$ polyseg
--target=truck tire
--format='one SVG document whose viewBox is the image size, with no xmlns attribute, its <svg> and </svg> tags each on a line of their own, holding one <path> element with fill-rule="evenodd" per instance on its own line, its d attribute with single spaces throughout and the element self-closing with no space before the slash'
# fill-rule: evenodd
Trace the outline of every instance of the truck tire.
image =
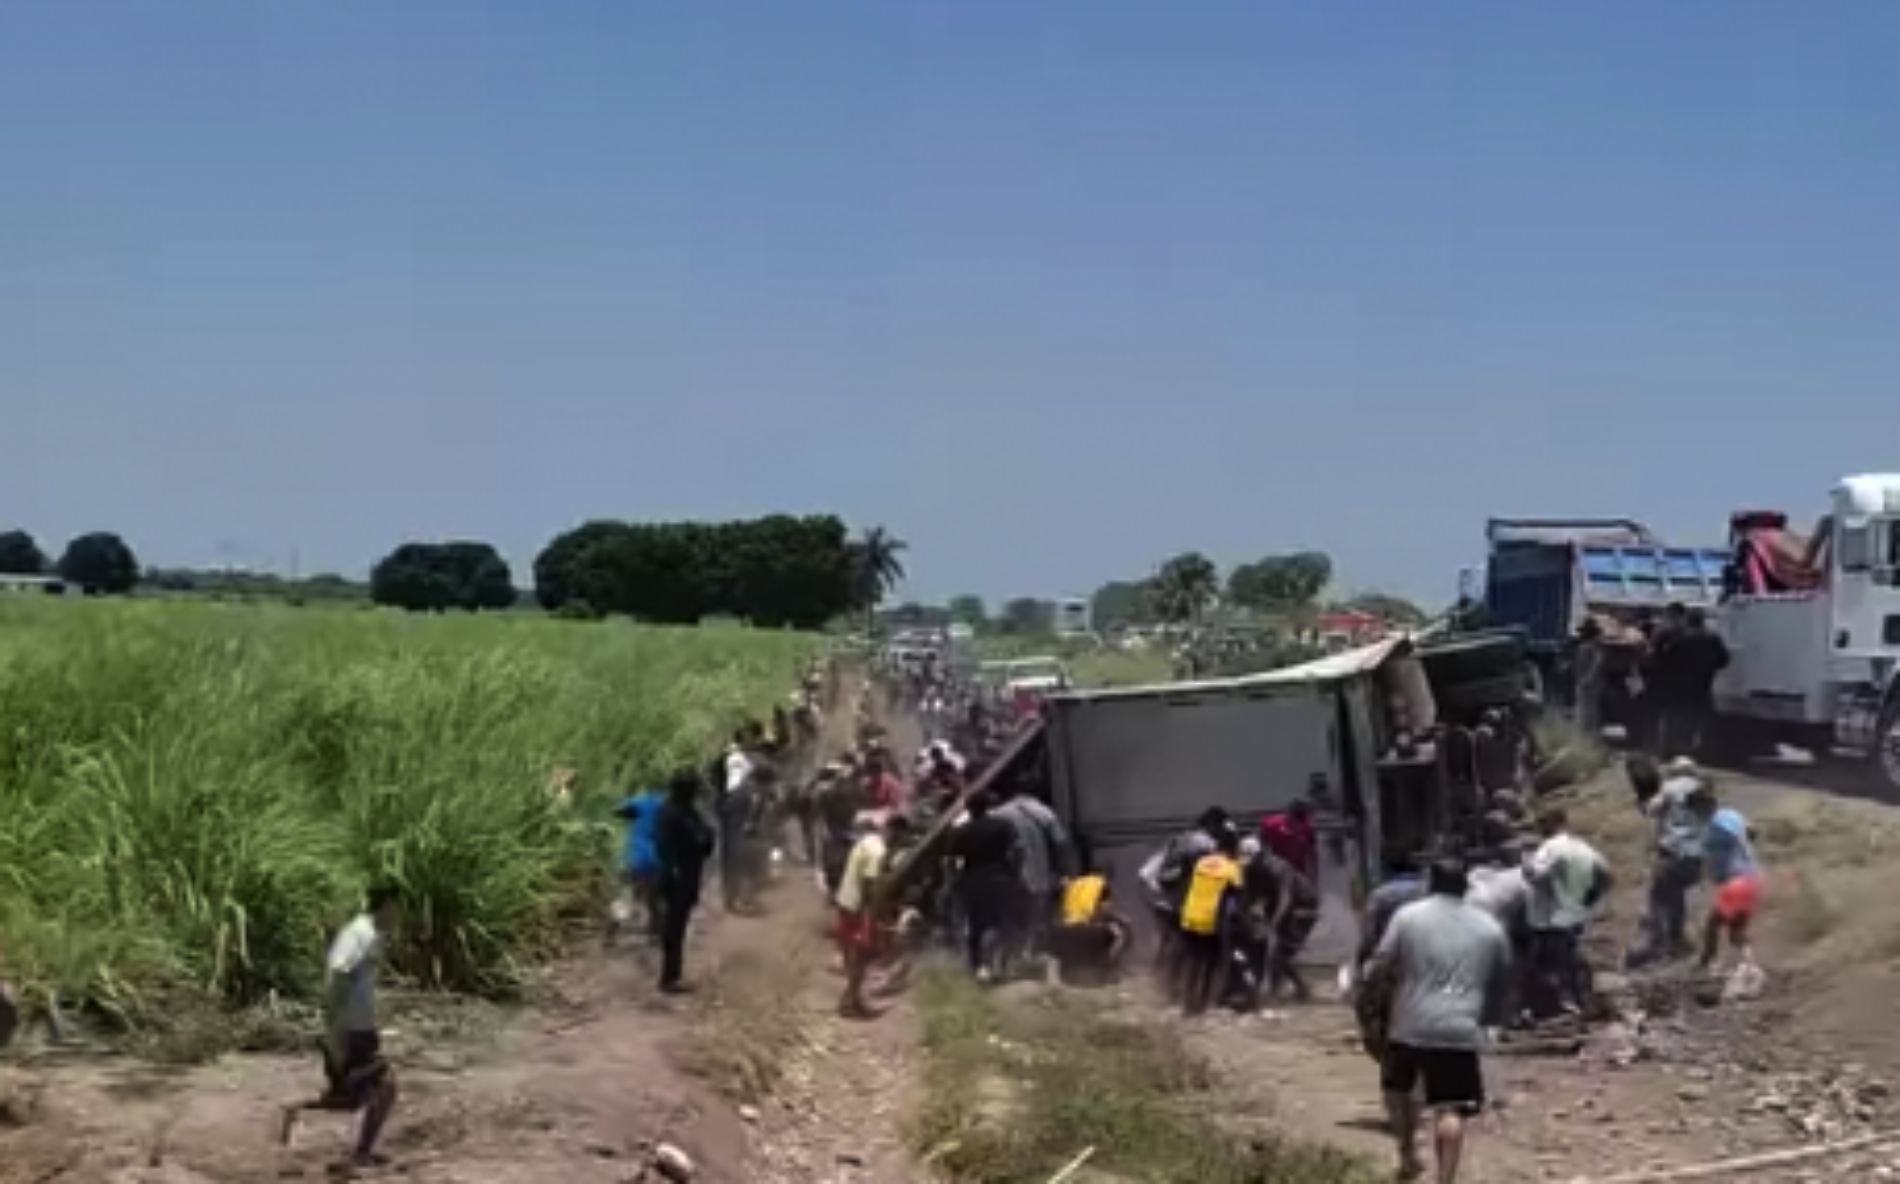
<svg viewBox="0 0 1900 1184">
<path fill-rule="evenodd" d="M 1770 746 L 1764 744 L 1759 732 L 1759 725 L 1753 720 L 1717 714 L 1710 722 L 1704 740 L 1704 746 L 1709 762 L 1715 766 L 1736 769 L 1745 769 L 1755 757 L 1769 750 Z"/>
</svg>

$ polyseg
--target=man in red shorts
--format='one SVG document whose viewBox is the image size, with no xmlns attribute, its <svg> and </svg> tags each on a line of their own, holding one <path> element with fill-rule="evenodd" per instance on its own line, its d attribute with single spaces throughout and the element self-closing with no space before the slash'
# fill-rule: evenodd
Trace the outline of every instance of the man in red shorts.
<svg viewBox="0 0 1900 1184">
<path fill-rule="evenodd" d="M 847 1019 L 869 1019 L 876 1015 L 864 997 L 865 980 L 882 947 L 876 899 L 879 882 L 888 870 L 892 855 L 908 833 L 908 820 L 901 814 L 889 813 L 880 824 L 875 813 L 861 815 L 860 836 L 850 852 L 834 898 L 835 912 L 834 934 L 844 961 L 846 984 L 838 1012 Z"/>
<path fill-rule="evenodd" d="M 1731 808 L 1720 808 L 1713 789 L 1705 782 L 1690 799 L 1690 807 L 1705 823 L 1703 856 L 1708 875 L 1715 889 L 1713 906 L 1705 927 L 1700 967 L 1705 971 L 1712 968 L 1718 956 L 1722 935 L 1726 933 L 1744 971 L 1752 973 L 1756 965 L 1749 937 L 1750 925 L 1759 906 L 1762 884 L 1760 868 L 1752 848 L 1752 830 L 1743 815 Z"/>
</svg>

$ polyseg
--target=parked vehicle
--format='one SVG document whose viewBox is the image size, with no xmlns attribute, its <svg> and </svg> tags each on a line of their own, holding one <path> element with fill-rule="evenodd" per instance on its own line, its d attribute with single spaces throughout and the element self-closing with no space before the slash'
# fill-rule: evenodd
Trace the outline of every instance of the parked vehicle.
<svg viewBox="0 0 1900 1184">
<path fill-rule="evenodd" d="M 1529 654 L 1546 664 L 1562 652 L 1582 622 L 1589 617 L 1632 624 L 1647 616 L 1660 614 L 1671 602 L 1714 611 L 1721 599 L 1729 553 L 1725 548 L 1668 546 L 1641 524 L 1629 519 L 1493 519 L 1487 525 L 1488 557 L 1485 584 L 1485 614 L 1487 625 L 1522 629 Z"/>
<path fill-rule="evenodd" d="M 1492 519 L 1487 526 L 1488 553 L 1482 615 L 1487 627 L 1518 630 L 1538 694 L 1557 702 L 1572 702 L 1569 650 L 1578 628 L 1589 618 L 1601 625 L 1605 667 L 1598 717 L 1607 724 L 1630 723 L 1629 675 L 1635 671 L 1644 645 L 1643 629 L 1671 604 L 1700 608 L 1714 617 L 1722 603 L 1729 552 L 1726 548 L 1669 546 L 1638 521 L 1618 518 L 1540 519 Z"/>
<path fill-rule="evenodd" d="M 1887 790 L 1900 795 L 1900 514 L 1900 473 L 1846 477 L 1832 490 L 1830 511 L 1810 537 L 1791 534 L 1781 513 L 1745 512 L 1732 516 L 1727 591 L 1718 626 L 1732 659 L 1715 683 L 1715 705 L 1727 738 L 1752 747 L 1779 740 L 1822 754 L 1844 747 L 1865 758 Z"/>
<path fill-rule="evenodd" d="M 1031 657 L 985 661 L 978 667 L 976 681 L 987 697 L 994 703 L 1024 707 L 1038 705 L 1049 695 L 1069 688 L 1073 682 L 1071 673 L 1062 659 L 1052 656 Z"/>
</svg>

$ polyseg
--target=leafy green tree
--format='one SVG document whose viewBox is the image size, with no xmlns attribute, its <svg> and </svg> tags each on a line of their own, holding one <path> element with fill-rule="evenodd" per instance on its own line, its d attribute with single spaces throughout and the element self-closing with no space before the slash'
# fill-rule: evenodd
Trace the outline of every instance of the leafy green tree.
<svg viewBox="0 0 1900 1184">
<path fill-rule="evenodd" d="M 47 557 L 30 533 L 23 530 L 0 531 L 0 574 L 23 575 L 40 575 L 46 573 L 48 562 Z"/>
<path fill-rule="evenodd" d="M 412 542 L 401 545 L 374 566 L 371 575 L 371 596 L 374 603 L 416 611 L 444 611 L 456 604 L 457 591 L 444 566 L 439 562 L 436 545 Z"/>
<path fill-rule="evenodd" d="M 1312 604 L 1332 577 L 1332 564 L 1329 556 L 1321 552 L 1304 551 L 1281 555 L 1271 555 L 1235 568 L 1228 581 L 1228 597 L 1234 603 L 1262 611 L 1286 610 Z"/>
<path fill-rule="evenodd" d="M 455 591 L 455 606 L 469 611 L 505 609 L 514 606 L 517 596 L 509 566 L 491 544 L 466 540 L 458 540 L 439 545 L 435 550 L 434 561 L 443 571 Z"/>
<path fill-rule="evenodd" d="M 979 628 L 987 622 L 986 604 L 981 597 L 973 594 L 964 594 L 952 598 L 948 604 L 948 610 L 951 621 Z"/>
<path fill-rule="evenodd" d="M 90 595 L 128 593 L 137 585 L 140 569 L 135 554 L 119 535 L 109 532 L 94 532 L 79 536 L 69 543 L 58 564 L 58 574 L 69 584 L 80 588 Z"/>
<path fill-rule="evenodd" d="M 1051 602 L 1028 597 L 1020 597 L 1008 601 L 1001 610 L 1000 627 L 1004 633 L 1022 636 L 1036 635 L 1050 632 L 1053 619 L 1053 606 Z"/>
<path fill-rule="evenodd" d="M 1183 622 L 1197 619 L 1217 598 L 1220 587 L 1219 571 L 1215 564 L 1200 552 L 1190 550 L 1165 562 L 1150 584 L 1150 605 L 1158 617 L 1167 622 Z"/>
<path fill-rule="evenodd" d="M 836 516 L 779 516 L 720 523 L 649 523 L 590 522 L 551 541 L 535 561 L 536 596 L 544 608 L 556 612 L 579 605 L 569 616 L 615 613 L 653 622 L 690 624 L 711 616 L 741 617 L 761 626 L 814 628 L 845 612 L 867 607 L 860 593 L 864 567 L 843 523 Z"/>
<path fill-rule="evenodd" d="M 534 563 L 535 595 L 544 609 L 553 613 L 572 601 L 588 600 L 590 608 L 599 609 L 605 607 L 590 599 L 582 585 L 590 573 L 606 563 L 601 550 L 609 548 L 632 528 L 623 523 L 596 520 L 559 535 L 544 548 Z"/>
<path fill-rule="evenodd" d="M 1149 614 L 1149 590 L 1147 581 L 1112 581 L 1097 589 L 1091 601 L 1091 621 L 1095 629 L 1105 632 L 1127 625 L 1139 623 Z"/>
<path fill-rule="evenodd" d="M 443 543 L 403 543 L 374 567 L 371 579 L 371 597 L 377 603 L 417 611 L 444 611 L 455 607 L 469 611 L 506 608 L 514 604 L 516 597 L 509 567 L 490 544 L 466 540 Z"/>
</svg>

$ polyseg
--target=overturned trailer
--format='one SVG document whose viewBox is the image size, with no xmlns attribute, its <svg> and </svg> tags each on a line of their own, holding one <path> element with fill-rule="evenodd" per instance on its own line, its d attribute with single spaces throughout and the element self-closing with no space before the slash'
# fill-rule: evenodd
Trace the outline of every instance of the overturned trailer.
<svg viewBox="0 0 1900 1184">
<path fill-rule="evenodd" d="M 1433 799 L 1435 765 L 1394 755 L 1400 735 L 1424 732 L 1434 724 L 1435 709 L 1425 675 L 1407 639 L 1393 638 L 1298 666 L 1237 678 L 1065 693 L 1050 696 L 1037 735 L 1019 748 L 1015 769 L 997 771 L 1002 781 L 1035 777 L 1093 868 L 1109 876 L 1117 898 L 1130 905 L 1142 899 L 1138 869 L 1169 837 L 1189 828 L 1207 807 L 1221 806 L 1248 832 L 1266 816 L 1305 796 L 1312 801 L 1320 840 L 1321 921 L 1308 947 L 1309 957 L 1329 962 L 1346 956 L 1357 939 L 1356 908 L 1384 850 L 1424 848 L 1441 815 Z M 1137 926 L 1153 925 L 1146 909 L 1126 907 Z"/>
</svg>

